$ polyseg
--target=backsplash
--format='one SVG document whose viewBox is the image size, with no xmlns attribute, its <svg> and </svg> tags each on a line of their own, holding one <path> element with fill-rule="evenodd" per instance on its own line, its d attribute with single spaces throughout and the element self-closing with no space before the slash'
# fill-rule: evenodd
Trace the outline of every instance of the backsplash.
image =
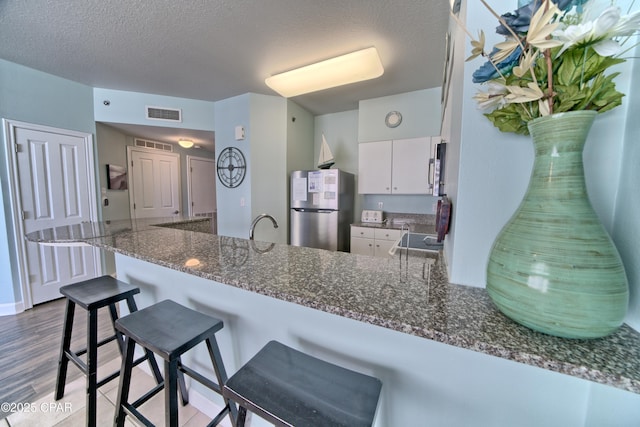
<svg viewBox="0 0 640 427">
<path fill-rule="evenodd" d="M 385 216 L 384 216 L 388 223 L 396 223 L 419 224 L 435 224 L 435 215 L 423 214 L 404 213 L 392 212 L 385 212 Z"/>
</svg>

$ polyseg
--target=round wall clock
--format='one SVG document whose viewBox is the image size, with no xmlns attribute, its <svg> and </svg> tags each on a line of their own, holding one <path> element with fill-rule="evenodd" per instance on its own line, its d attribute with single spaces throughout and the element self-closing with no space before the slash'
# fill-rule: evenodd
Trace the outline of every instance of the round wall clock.
<svg viewBox="0 0 640 427">
<path fill-rule="evenodd" d="M 234 188 L 239 186 L 242 182 L 245 176 L 246 170 L 246 162 L 243 153 L 238 149 L 234 147 L 227 147 L 221 151 L 217 163 L 217 171 L 218 177 L 223 185 L 229 188 Z"/>
<path fill-rule="evenodd" d="M 398 127 L 401 124 L 402 120 L 402 116 L 400 112 L 396 111 L 391 111 L 386 115 L 385 119 L 385 123 L 387 127 L 392 128 Z"/>
</svg>

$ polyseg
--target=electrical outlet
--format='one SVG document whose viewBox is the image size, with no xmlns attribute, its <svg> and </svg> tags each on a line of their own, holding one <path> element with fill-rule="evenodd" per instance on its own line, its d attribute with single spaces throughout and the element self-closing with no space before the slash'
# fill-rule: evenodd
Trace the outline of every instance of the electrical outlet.
<svg viewBox="0 0 640 427">
<path fill-rule="evenodd" d="M 378 202 L 378 209 L 382 210 L 383 208 L 383 202 L 379 201 L 381 202 Z"/>
</svg>

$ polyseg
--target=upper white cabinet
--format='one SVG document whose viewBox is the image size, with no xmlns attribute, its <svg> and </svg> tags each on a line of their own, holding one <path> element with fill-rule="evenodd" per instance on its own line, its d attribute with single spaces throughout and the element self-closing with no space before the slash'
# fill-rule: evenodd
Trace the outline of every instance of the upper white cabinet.
<svg viewBox="0 0 640 427">
<path fill-rule="evenodd" d="M 359 144 L 358 188 L 359 194 L 390 194 L 391 190 L 392 172 L 391 168 L 392 156 L 392 141 L 381 141 Z"/>
<path fill-rule="evenodd" d="M 432 151 L 432 138 L 434 143 L 439 141 L 439 137 L 423 137 L 416 138 L 359 143 L 359 160 L 358 193 L 363 194 L 431 194 L 432 190 L 429 179 L 429 164 Z"/>
</svg>

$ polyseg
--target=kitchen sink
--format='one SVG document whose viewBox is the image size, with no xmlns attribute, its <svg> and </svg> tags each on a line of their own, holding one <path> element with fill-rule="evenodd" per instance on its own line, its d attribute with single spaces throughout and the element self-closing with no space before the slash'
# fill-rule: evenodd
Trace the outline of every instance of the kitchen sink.
<svg viewBox="0 0 640 427">
<path fill-rule="evenodd" d="M 421 233 L 404 233 L 393 246 L 389 252 L 393 256 L 398 249 L 417 251 L 426 252 L 437 252 L 441 250 L 443 246 L 443 242 L 437 242 L 437 235 Z"/>
</svg>

